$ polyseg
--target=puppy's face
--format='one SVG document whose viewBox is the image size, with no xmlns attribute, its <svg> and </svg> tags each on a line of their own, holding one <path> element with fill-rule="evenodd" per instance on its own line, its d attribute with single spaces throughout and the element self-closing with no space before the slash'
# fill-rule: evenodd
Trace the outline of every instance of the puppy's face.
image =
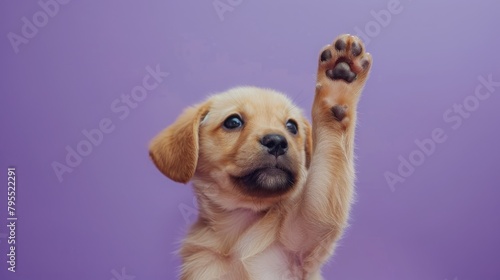
<svg viewBox="0 0 500 280">
<path fill-rule="evenodd" d="M 267 207 L 279 200 L 299 192 L 302 186 L 311 152 L 311 140 L 309 124 L 300 111 L 283 95 L 273 91 L 254 88 L 237 88 L 210 98 L 204 103 L 185 112 L 176 122 L 153 141 L 150 152 L 152 159 L 163 173 L 175 181 L 186 182 L 193 179 L 196 191 L 224 208 L 232 209 L 241 207 L 260 209 Z"/>
</svg>

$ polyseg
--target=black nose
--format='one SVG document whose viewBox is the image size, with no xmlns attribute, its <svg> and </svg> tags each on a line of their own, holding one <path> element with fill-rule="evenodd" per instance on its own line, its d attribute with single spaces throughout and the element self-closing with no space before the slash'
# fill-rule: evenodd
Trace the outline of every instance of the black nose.
<svg viewBox="0 0 500 280">
<path fill-rule="evenodd" d="M 277 134 L 268 134 L 263 137 L 260 141 L 263 146 L 267 147 L 269 153 L 276 156 L 276 157 L 285 154 L 288 148 L 288 144 L 286 139 L 284 136 Z"/>
</svg>

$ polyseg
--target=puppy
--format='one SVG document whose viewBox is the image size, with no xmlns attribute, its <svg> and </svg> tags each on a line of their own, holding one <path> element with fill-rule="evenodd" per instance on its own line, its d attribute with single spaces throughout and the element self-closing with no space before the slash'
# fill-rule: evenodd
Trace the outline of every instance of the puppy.
<svg viewBox="0 0 500 280">
<path fill-rule="evenodd" d="M 315 96 L 312 108 L 312 127 L 297 107 L 284 95 L 273 90 L 248 87 L 236 88 L 209 98 L 204 102 L 188 109 L 170 126 L 154 138 L 150 146 L 150 156 L 158 169 L 171 180 L 183 183 L 192 182 L 199 207 L 199 218 L 189 231 L 180 251 L 182 258 L 181 279 L 208 280 L 222 279 L 233 280 L 275 280 L 322 279 L 320 271 L 322 265 L 333 252 L 335 245 L 347 224 L 353 195 L 354 173 L 353 154 L 357 102 L 373 62 L 358 37 L 342 34 L 332 44 L 325 47 L 320 53 Z"/>
</svg>

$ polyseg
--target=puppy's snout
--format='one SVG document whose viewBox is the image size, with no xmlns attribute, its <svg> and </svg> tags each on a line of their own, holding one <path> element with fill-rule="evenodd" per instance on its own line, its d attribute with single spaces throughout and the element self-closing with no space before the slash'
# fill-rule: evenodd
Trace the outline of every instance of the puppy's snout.
<svg viewBox="0 0 500 280">
<path fill-rule="evenodd" d="M 273 155 L 277 157 L 286 153 L 288 149 L 288 143 L 285 137 L 281 135 L 277 134 L 268 134 L 263 137 L 260 141 L 263 146 L 267 147 L 268 152 Z"/>
</svg>

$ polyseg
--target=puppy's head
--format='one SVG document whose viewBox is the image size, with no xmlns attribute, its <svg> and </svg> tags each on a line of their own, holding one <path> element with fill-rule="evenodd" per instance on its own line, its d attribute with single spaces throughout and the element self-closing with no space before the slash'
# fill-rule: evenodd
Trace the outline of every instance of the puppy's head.
<svg viewBox="0 0 500 280">
<path fill-rule="evenodd" d="M 262 209 L 281 199 L 300 192 L 311 157 L 311 135 L 310 126 L 300 110 L 285 96 L 274 91 L 255 88 L 236 88 L 227 92 L 213 96 L 203 103 L 187 109 L 176 122 L 158 135 L 152 142 L 150 149 L 150 156 L 160 171 L 172 180 L 184 183 L 193 180 L 196 192 L 227 209 L 243 208 Z"/>
</svg>

